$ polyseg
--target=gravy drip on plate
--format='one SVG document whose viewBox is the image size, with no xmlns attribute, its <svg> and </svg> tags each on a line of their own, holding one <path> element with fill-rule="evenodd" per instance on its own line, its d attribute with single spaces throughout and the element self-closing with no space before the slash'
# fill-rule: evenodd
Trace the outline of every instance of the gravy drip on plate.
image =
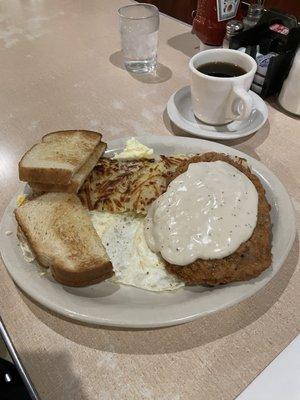
<svg viewBox="0 0 300 400">
<path fill-rule="evenodd" d="M 162 257 L 170 263 L 183 266 L 191 263 L 197 259 L 218 259 L 223 258 L 235 252 L 240 245 L 251 237 L 257 221 L 258 201 L 258 194 L 254 185 L 244 174 L 234 167 L 222 161 L 204 162 L 190 164 L 188 170 L 174 179 L 170 184 L 166 192 L 157 199 L 151 206 L 145 221 L 144 230 L 147 243 L 152 251 L 161 253 Z"/>
</svg>

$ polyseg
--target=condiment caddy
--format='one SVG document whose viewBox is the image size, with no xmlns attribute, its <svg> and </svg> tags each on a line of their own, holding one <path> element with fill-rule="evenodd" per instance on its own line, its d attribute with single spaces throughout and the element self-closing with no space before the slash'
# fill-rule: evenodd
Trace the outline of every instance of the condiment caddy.
<svg viewBox="0 0 300 400">
<path fill-rule="evenodd" d="M 264 12 L 258 23 L 252 28 L 244 31 L 230 38 L 229 44 L 229 48 L 244 51 L 256 59 L 258 66 L 251 89 L 264 98 L 271 96 L 279 92 L 285 79 L 289 73 L 296 50 L 300 43 L 300 29 L 295 17 L 275 11 L 270 10 Z"/>
</svg>

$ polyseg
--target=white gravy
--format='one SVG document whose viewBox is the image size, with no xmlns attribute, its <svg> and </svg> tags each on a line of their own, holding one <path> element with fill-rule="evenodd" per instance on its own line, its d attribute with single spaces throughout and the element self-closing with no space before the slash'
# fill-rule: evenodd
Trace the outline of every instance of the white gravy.
<svg viewBox="0 0 300 400">
<path fill-rule="evenodd" d="M 226 162 L 225 161 L 208 162 L 192 163 L 186 172 L 180 175 L 171 182 L 166 192 L 157 199 L 151 206 L 145 221 L 144 231 L 147 243 L 151 250 L 155 252 L 160 252 L 164 259 L 173 264 L 182 266 L 191 263 L 197 259 L 218 259 L 223 258 L 235 252 L 240 245 L 251 237 L 257 221 L 258 199 L 258 193 L 252 182 L 240 171 Z"/>
</svg>

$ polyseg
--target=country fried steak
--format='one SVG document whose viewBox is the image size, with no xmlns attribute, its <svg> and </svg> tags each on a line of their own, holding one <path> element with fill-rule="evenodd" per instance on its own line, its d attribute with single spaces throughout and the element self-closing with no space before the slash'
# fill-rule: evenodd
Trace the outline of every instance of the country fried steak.
<svg viewBox="0 0 300 400">
<path fill-rule="evenodd" d="M 245 160 L 237 157 L 231 158 L 224 154 L 211 152 L 200 155 L 196 155 L 188 159 L 183 166 L 180 166 L 170 179 L 169 183 L 179 175 L 186 171 L 190 163 L 223 161 L 232 165 L 246 175 L 253 183 L 258 193 L 258 209 L 257 224 L 250 239 L 240 245 L 238 249 L 232 254 L 222 259 L 218 259 L 206 260 L 198 259 L 192 263 L 185 266 L 178 266 L 166 262 L 166 269 L 188 284 L 199 284 L 216 285 L 225 284 L 231 282 L 248 280 L 258 276 L 271 265 L 272 260 L 271 247 L 272 236 L 270 214 L 270 207 L 265 196 L 265 191 L 258 177 L 252 173 L 247 165 Z"/>
</svg>

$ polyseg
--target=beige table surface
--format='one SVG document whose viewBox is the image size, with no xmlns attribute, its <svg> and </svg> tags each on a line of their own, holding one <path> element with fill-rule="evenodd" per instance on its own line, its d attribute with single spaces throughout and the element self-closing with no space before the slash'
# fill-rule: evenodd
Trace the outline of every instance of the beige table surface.
<svg viewBox="0 0 300 400">
<path fill-rule="evenodd" d="M 300 277 L 298 257 L 298 236 L 290 254 L 281 270 L 268 286 L 253 297 L 229 309 L 185 325 L 149 331 L 122 331 L 82 325 L 53 315 L 32 302 L 16 288 L 2 264 L 0 266 L 0 312 L 37 389 L 45 400 L 67 400 L 150 399 L 171 400 L 188 399 L 205 400 L 234 399 L 254 378 L 298 333 L 300 318 Z M 82 128 L 104 131 L 106 139 L 137 135 L 169 135 L 173 133 L 164 110 L 169 96 L 176 90 L 188 83 L 187 61 L 196 50 L 197 40 L 189 32 L 189 27 L 165 16 L 161 18 L 159 56 L 160 64 L 157 76 L 152 78 L 130 76 L 121 66 L 116 11 L 119 6 L 127 3 L 117 0 L 3 0 L 0 4 L 0 157 L 1 213 L 18 186 L 17 162 L 24 151 L 47 132 L 61 129 Z M 300 201 L 299 185 L 300 157 L 300 121 L 290 117 L 269 106 L 269 122 L 253 137 L 230 144 L 263 162 L 281 179 L 293 200 L 299 225 Z"/>
</svg>

